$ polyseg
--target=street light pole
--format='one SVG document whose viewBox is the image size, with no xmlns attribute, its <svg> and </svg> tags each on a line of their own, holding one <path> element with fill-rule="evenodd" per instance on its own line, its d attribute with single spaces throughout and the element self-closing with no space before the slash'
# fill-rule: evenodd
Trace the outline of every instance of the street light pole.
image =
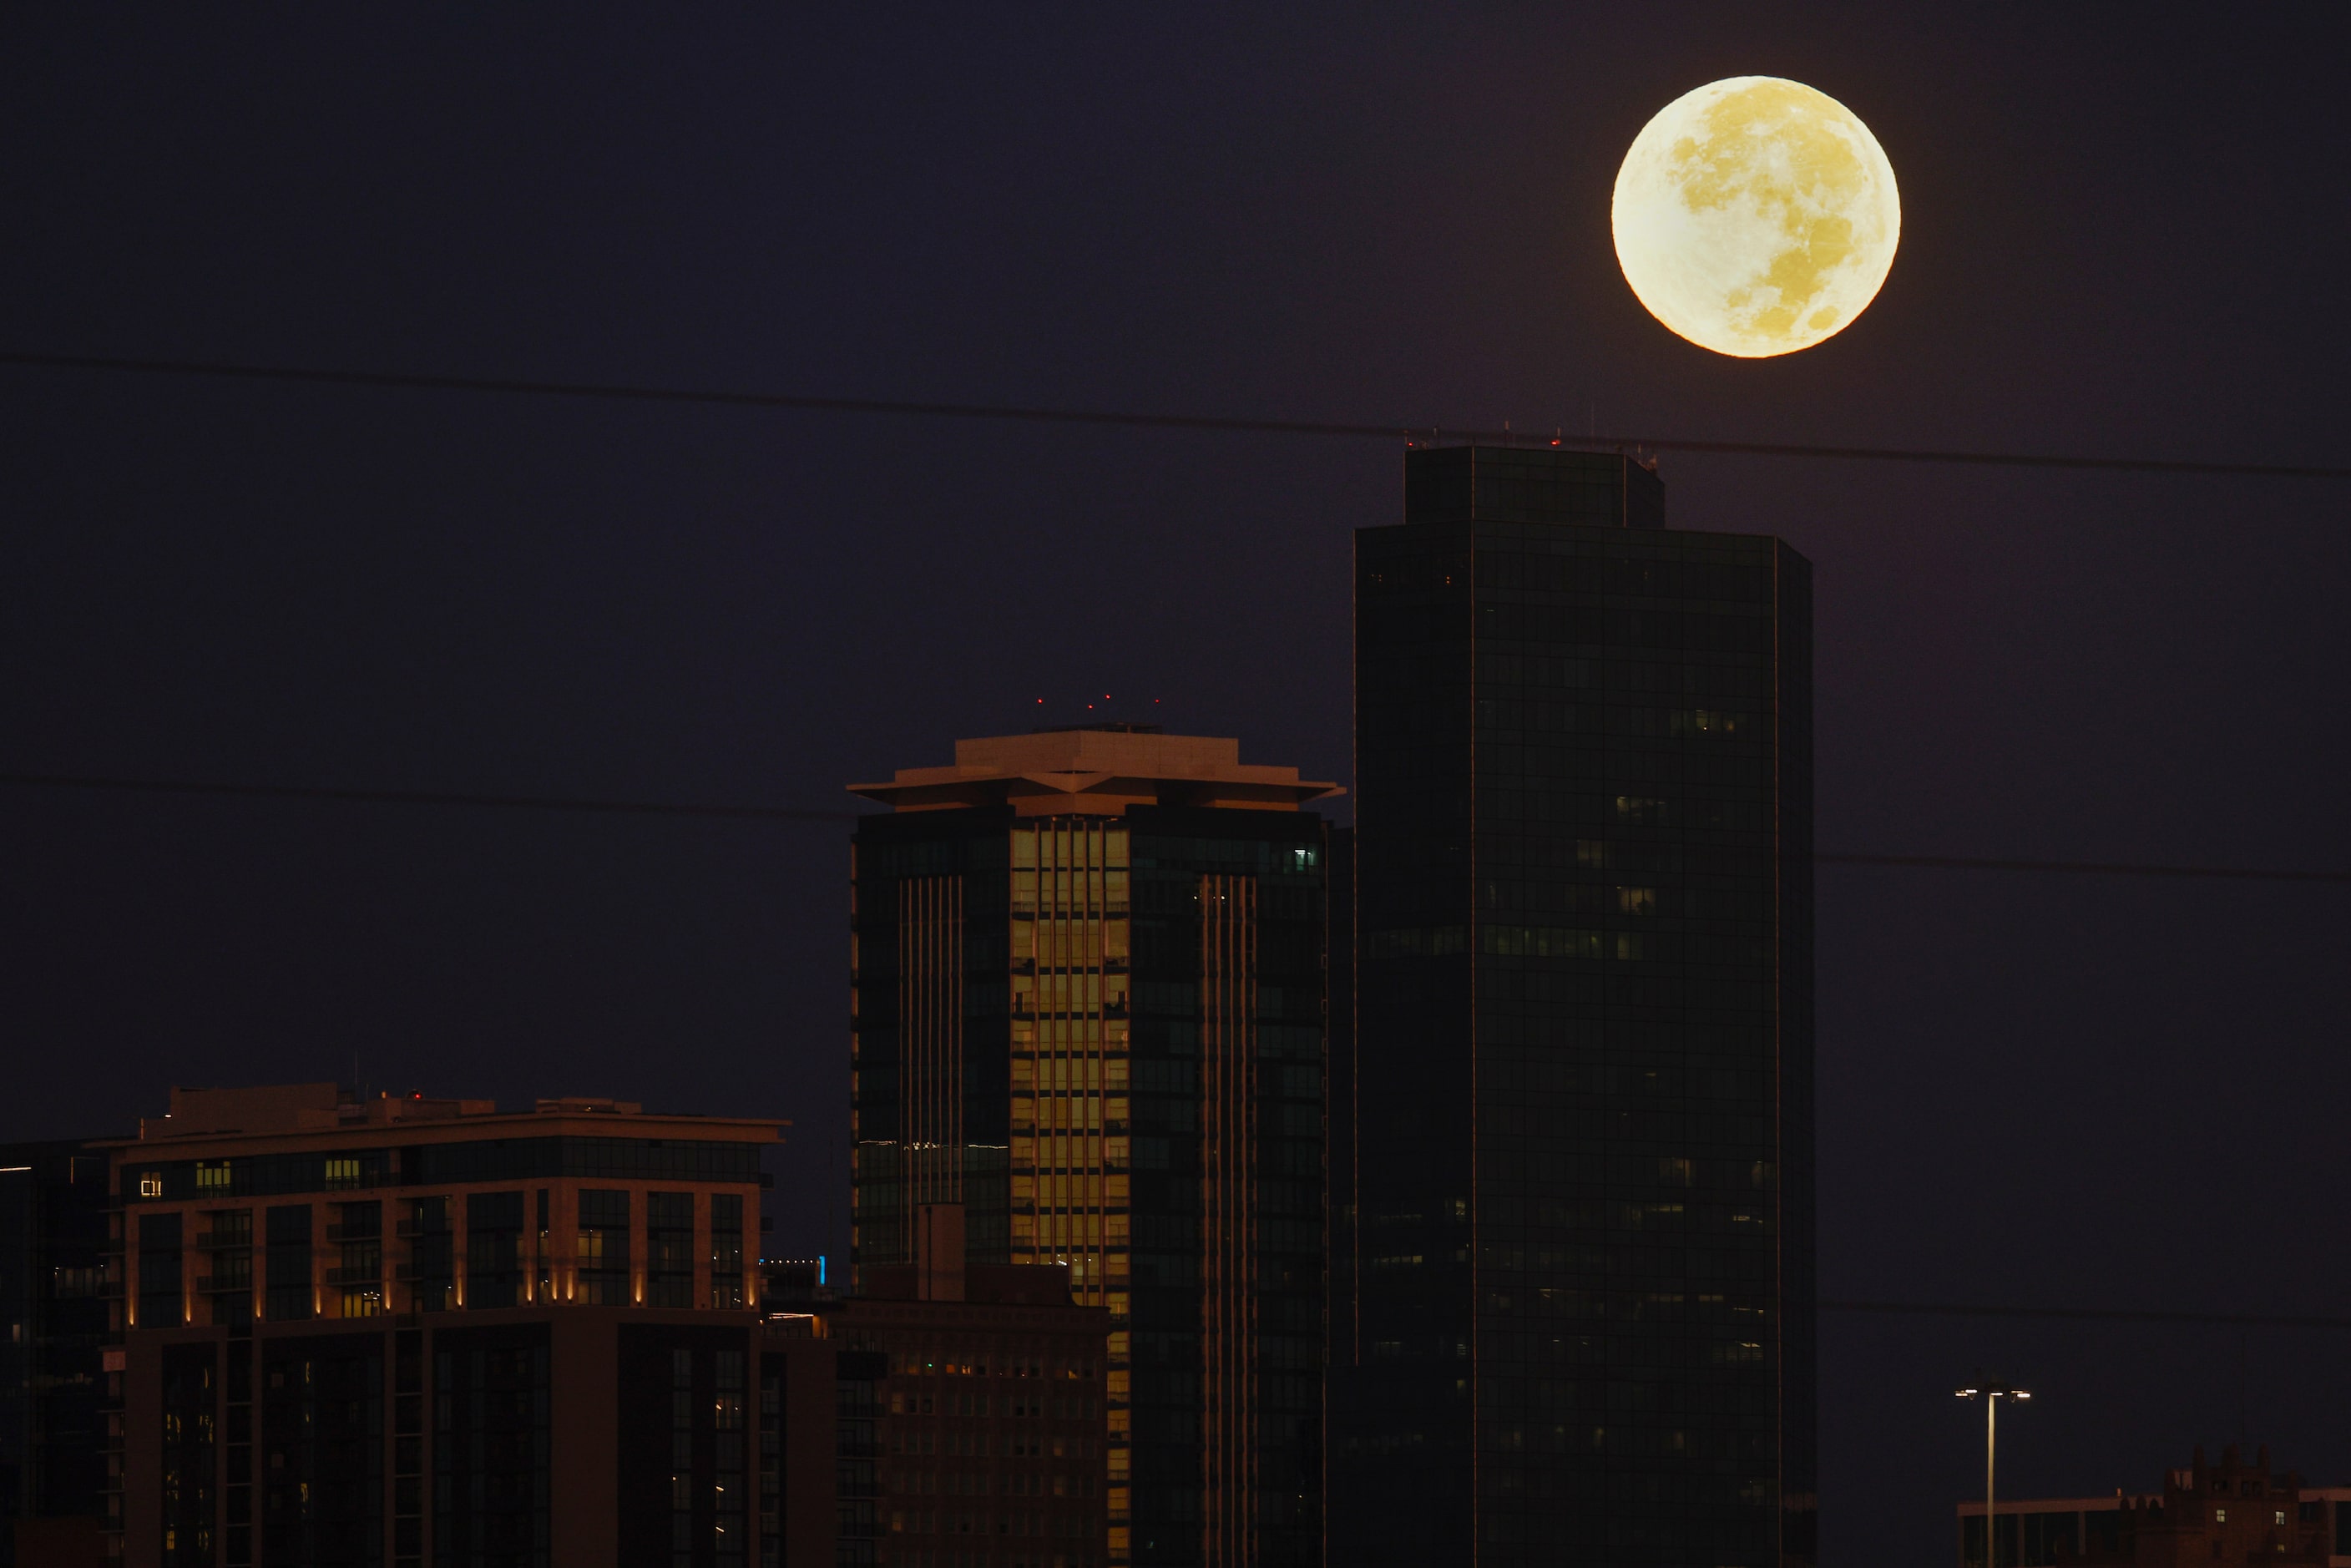
<svg viewBox="0 0 2351 1568">
<path fill-rule="evenodd" d="M 2003 1396 L 2019 1401 L 2030 1399 L 2030 1392 L 1994 1381 L 1987 1381 L 1979 1374 L 1973 1385 L 1957 1390 L 1957 1396 L 1971 1400 L 1982 1398 L 1986 1411 L 1984 1568 L 1997 1568 L 1995 1489 L 1996 1428 L 1997 1401 Z"/>
</svg>

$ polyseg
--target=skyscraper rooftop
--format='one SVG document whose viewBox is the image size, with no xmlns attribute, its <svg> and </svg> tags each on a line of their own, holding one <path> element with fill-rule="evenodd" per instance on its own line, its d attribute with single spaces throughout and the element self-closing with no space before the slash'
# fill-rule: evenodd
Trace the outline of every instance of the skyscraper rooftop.
<svg viewBox="0 0 2351 1568">
<path fill-rule="evenodd" d="M 1302 780 L 1297 768 L 1243 764 L 1234 738 L 1166 735 L 1151 727 L 1104 724 L 957 741 L 952 766 L 899 769 L 889 782 L 850 785 L 851 792 L 909 811 L 1010 803 L 1019 815 L 1123 815 L 1131 804 L 1294 810 L 1306 802 L 1344 793 L 1335 783 Z"/>
</svg>

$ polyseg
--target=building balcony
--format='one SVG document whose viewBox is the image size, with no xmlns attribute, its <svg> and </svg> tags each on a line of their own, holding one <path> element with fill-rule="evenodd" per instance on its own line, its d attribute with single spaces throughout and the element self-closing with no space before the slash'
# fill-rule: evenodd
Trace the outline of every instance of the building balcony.
<svg viewBox="0 0 2351 1568">
<path fill-rule="evenodd" d="M 248 1249 L 254 1245 L 251 1230 L 244 1230 L 199 1234 L 194 1240 L 194 1246 L 199 1251 L 216 1251 Z"/>
<path fill-rule="evenodd" d="M 379 1220 L 360 1223 L 332 1223 L 326 1228 L 326 1240 L 330 1243 L 381 1240 L 382 1237 L 382 1229 Z"/>
<path fill-rule="evenodd" d="M 381 1281 L 383 1272 L 380 1263 L 376 1264 L 329 1267 L 326 1274 L 327 1283 L 333 1285 L 377 1284 Z"/>
<path fill-rule="evenodd" d="M 249 1270 L 243 1271 L 200 1276 L 195 1282 L 195 1289 L 199 1294 L 215 1294 L 250 1291 L 253 1287 L 253 1278 Z"/>
</svg>

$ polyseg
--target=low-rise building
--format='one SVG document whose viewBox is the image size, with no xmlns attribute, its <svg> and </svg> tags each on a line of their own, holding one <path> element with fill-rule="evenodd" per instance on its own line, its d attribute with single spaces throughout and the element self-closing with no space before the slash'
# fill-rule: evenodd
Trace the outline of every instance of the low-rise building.
<svg viewBox="0 0 2351 1568">
<path fill-rule="evenodd" d="M 652 1114 L 627 1102 L 567 1099 L 506 1114 L 486 1101 L 358 1098 L 324 1084 L 172 1092 L 171 1111 L 110 1148 L 116 1200 L 112 1274 L 118 1347 L 107 1353 L 120 1422 L 120 1554 L 135 1568 L 273 1568 L 300 1564 L 542 1568 L 832 1568 L 838 1346 L 764 1319 L 758 1302 L 760 1153 L 779 1137 L 777 1121 Z"/>
<path fill-rule="evenodd" d="M 2265 1445 L 2248 1463 L 2232 1445 L 2211 1465 L 2199 1447 L 2188 1469 L 2171 1470 L 2159 1492 L 2068 1499 L 1997 1500 L 1994 1544 L 1996 1568 L 2048 1568 L 2073 1563 L 2114 1568 L 2238 1568 L 2255 1563 L 2283 1568 L 2344 1568 L 2351 1560 L 2338 1540 L 2338 1531 L 2351 1531 L 2351 1488 L 2307 1488 L 2298 1474 L 2273 1474 Z M 1980 1500 L 1959 1506 L 1959 1568 L 1984 1568 L 1985 1505 Z"/>
<path fill-rule="evenodd" d="M 111 1251 L 95 1290 L 110 1312 L 113 1343 L 102 1351 L 119 1560 L 140 1568 L 1103 1568 L 1109 1554 L 1108 1312 L 1073 1302 L 1066 1267 L 966 1263 L 959 1207 L 924 1207 L 914 1263 L 869 1268 L 862 1295 L 841 1299 L 807 1266 L 758 1262 L 760 1152 L 778 1137 L 776 1122 L 653 1114 L 630 1103 L 553 1099 L 515 1114 L 481 1101 L 358 1098 L 312 1084 L 246 1091 L 173 1091 L 171 1113 L 109 1145 Z"/>
<path fill-rule="evenodd" d="M 1073 1304 L 1068 1268 L 1049 1264 L 985 1264 L 967 1261 L 960 1205 L 918 1205 L 914 1217 L 915 1262 L 862 1268 L 861 1294 L 820 1306 L 824 1333 L 845 1350 L 874 1356 L 883 1373 L 873 1390 L 877 1441 L 873 1561 L 898 1568 L 1102 1568 L 1108 1560 L 1110 1517 L 1108 1341 L 1113 1321 L 1106 1308 Z"/>
</svg>

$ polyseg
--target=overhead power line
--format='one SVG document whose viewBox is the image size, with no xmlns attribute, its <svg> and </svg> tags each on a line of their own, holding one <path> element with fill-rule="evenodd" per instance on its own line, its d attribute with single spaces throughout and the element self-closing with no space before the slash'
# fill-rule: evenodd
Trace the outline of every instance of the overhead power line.
<svg viewBox="0 0 2351 1568">
<path fill-rule="evenodd" d="M 2269 1314 L 2191 1312 L 2106 1308 L 2071 1308 L 1943 1302 L 1915 1302 L 1823 1300 L 1815 1304 L 1823 1312 L 1917 1316 L 1998 1317 L 2217 1326 L 2351 1329 L 2351 1317 Z"/>
<path fill-rule="evenodd" d="M 234 784 L 220 782 L 0 772 L 0 784 L 60 789 L 335 802 L 486 808 L 575 813 L 792 821 L 852 821 L 866 814 L 849 810 L 392 789 Z"/>
<path fill-rule="evenodd" d="M 2140 877 L 2351 883 L 2351 872 L 2296 871 L 2221 866 L 2027 859 L 1815 852 L 1816 863 L 1938 870 L 2044 873 Z"/>
<path fill-rule="evenodd" d="M 717 391 L 645 385 L 369 371 L 215 361 L 0 351 L 0 364 L 38 369 L 95 371 L 378 389 L 525 395 L 598 401 L 1120 427 L 1393 440 L 1438 439 L 1528 445 L 1542 439 L 1521 431 L 1061 408 L 1027 405 Z M 1629 449 L 1776 457 L 2222 476 L 2342 480 L 2351 477 L 2351 467 L 2056 455 L 1724 441 L 1651 434 L 1563 436 L 1551 444 L 1572 448 Z"/>
<path fill-rule="evenodd" d="M 337 802 L 523 810 L 573 813 L 809 822 L 851 823 L 879 813 L 846 810 L 395 789 L 241 784 L 214 781 L 0 771 L 0 785 L 86 790 Z M 2351 883 L 2351 872 L 2321 872 L 2122 862 L 1819 852 L 1816 863 L 1958 871 L 2022 872 L 2124 876 L 2339 883 Z"/>
</svg>

